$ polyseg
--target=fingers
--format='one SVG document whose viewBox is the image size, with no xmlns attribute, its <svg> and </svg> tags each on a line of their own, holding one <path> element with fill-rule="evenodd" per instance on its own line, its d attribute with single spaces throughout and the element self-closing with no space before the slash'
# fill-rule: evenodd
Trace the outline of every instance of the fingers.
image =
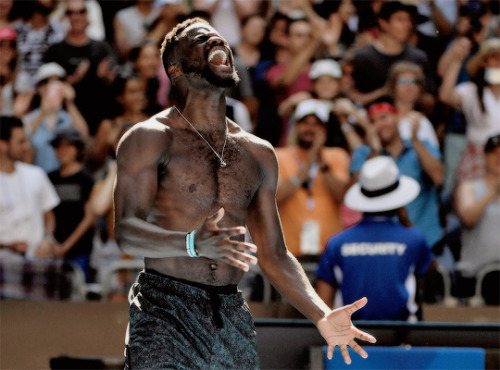
<svg viewBox="0 0 500 370">
<path fill-rule="evenodd" d="M 344 361 L 346 364 L 350 364 L 352 362 L 347 348 L 347 345 L 340 345 L 339 348 L 340 346 L 341 353 L 343 357 Z"/>
<path fill-rule="evenodd" d="M 221 207 L 216 213 L 208 217 L 207 216 L 206 223 L 208 224 L 214 228 L 217 228 L 217 224 L 223 217 L 225 212 L 223 207 Z"/>
<path fill-rule="evenodd" d="M 355 329 L 355 337 L 362 340 L 372 343 L 376 343 L 376 338 L 371 335 L 356 328 Z"/>
<path fill-rule="evenodd" d="M 329 345 L 327 351 L 327 357 L 330 361 L 333 357 L 335 346 L 333 345 Z"/>
<path fill-rule="evenodd" d="M 368 356 L 367 352 L 357 343 L 353 340 L 349 343 L 349 345 L 350 347 L 363 358 L 366 359 Z"/>
<path fill-rule="evenodd" d="M 345 306 L 345 310 L 349 315 L 353 315 L 352 314 L 366 305 L 368 301 L 366 297 L 364 297 L 349 305 Z"/>
</svg>

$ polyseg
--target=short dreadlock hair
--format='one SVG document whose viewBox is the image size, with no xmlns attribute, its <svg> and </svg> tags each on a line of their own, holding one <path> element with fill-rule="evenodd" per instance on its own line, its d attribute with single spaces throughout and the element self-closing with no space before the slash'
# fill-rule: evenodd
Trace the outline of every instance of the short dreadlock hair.
<svg viewBox="0 0 500 370">
<path fill-rule="evenodd" d="M 165 37 L 162 43 L 161 48 L 161 52 L 162 62 L 165 70 L 168 76 L 168 67 L 175 64 L 175 55 L 173 51 L 178 44 L 179 40 L 179 34 L 183 32 L 187 28 L 193 24 L 198 23 L 202 23 L 210 26 L 210 24 L 204 19 L 197 17 L 193 18 L 190 18 L 176 25 Z"/>
</svg>

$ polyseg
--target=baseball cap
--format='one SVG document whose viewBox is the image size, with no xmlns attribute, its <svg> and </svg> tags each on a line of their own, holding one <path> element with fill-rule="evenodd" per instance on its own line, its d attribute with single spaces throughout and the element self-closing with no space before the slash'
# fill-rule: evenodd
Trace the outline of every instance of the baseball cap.
<svg viewBox="0 0 500 370">
<path fill-rule="evenodd" d="M 311 66 L 309 74 L 309 79 L 314 80 L 323 75 L 330 76 L 334 78 L 338 78 L 342 77 L 342 71 L 340 65 L 335 61 L 331 59 L 322 59 L 314 62 Z"/>
<path fill-rule="evenodd" d="M 38 70 L 35 76 L 35 84 L 38 84 L 44 80 L 54 76 L 62 78 L 65 77 L 66 73 L 63 67 L 58 64 L 54 62 L 50 62 L 50 63 L 43 64 Z"/>
<path fill-rule="evenodd" d="M 78 147 L 83 147 L 85 143 L 82 136 L 79 131 L 72 127 L 66 127 L 60 129 L 56 131 L 55 137 L 50 141 L 51 146 L 56 147 L 62 142 L 67 142 L 73 144 Z"/>
<path fill-rule="evenodd" d="M 0 27 L 0 41 L 8 40 L 11 41 L 16 40 L 17 36 L 17 35 L 14 29 L 9 27 Z"/>
<path fill-rule="evenodd" d="M 296 121 L 298 121 L 309 115 L 314 115 L 323 123 L 328 122 L 329 114 L 328 110 L 323 103 L 318 100 L 314 99 L 309 99 L 304 101 L 303 101 L 297 105 L 294 115 Z"/>
</svg>

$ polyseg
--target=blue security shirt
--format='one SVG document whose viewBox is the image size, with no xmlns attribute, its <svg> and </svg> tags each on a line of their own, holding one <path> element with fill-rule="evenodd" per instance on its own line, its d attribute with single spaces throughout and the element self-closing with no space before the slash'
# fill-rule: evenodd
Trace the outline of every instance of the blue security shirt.
<svg viewBox="0 0 500 370">
<path fill-rule="evenodd" d="M 406 207 L 410 221 L 417 228 L 424 234 L 429 248 L 432 248 L 442 237 L 442 229 L 439 217 L 439 204 L 438 195 L 434 185 L 429 177 L 425 174 L 419 161 L 418 157 L 409 140 L 404 140 L 404 150 L 399 157 L 394 159 L 401 174 L 411 177 L 419 183 L 421 189 L 419 195 L 410 203 Z M 353 153 L 350 170 L 351 174 L 358 172 L 371 153 L 371 148 L 364 144 Z M 425 140 L 424 143 L 431 154 L 441 160 L 441 154 L 439 150 Z M 388 152 L 384 150 L 381 155 L 391 156 Z"/>
<path fill-rule="evenodd" d="M 321 257 L 316 273 L 317 277 L 329 284 L 340 289 L 344 303 L 350 303 L 367 296 L 369 304 L 353 314 L 353 319 L 370 320 L 406 320 L 418 310 L 415 302 L 416 284 L 414 273 L 421 274 L 426 272 L 433 258 L 431 251 L 427 246 L 423 235 L 417 228 L 407 228 L 385 216 L 373 216 L 365 216 L 360 223 L 332 237 L 327 244 L 327 248 Z"/>
</svg>

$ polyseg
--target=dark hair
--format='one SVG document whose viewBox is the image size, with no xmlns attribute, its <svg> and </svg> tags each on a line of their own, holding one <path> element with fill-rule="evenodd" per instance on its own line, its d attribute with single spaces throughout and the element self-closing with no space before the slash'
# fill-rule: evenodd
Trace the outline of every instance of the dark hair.
<svg viewBox="0 0 500 370">
<path fill-rule="evenodd" d="M 13 128 L 24 128 L 23 123 L 19 118 L 11 116 L 0 116 L 0 140 L 3 140 L 8 142 L 11 138 Z"/>
<path fill-rule="evenodd" d="M 201 18 L 196 17 L 194 18 L 190 18 L 176 25 L 165 37 L 162 43 L 161 48 L 161 52 L 162 62 L 166 72 L 169 77 L 168 68 L 169 66 L 174 64 L 176 57 L 174 50 L 177 46 L 179 42 L 179 35 L 187 28 L 191 25 L 197 23 L 202 23 L 207 25 L 211 25 L 207 21 Z"/>
</svg>

